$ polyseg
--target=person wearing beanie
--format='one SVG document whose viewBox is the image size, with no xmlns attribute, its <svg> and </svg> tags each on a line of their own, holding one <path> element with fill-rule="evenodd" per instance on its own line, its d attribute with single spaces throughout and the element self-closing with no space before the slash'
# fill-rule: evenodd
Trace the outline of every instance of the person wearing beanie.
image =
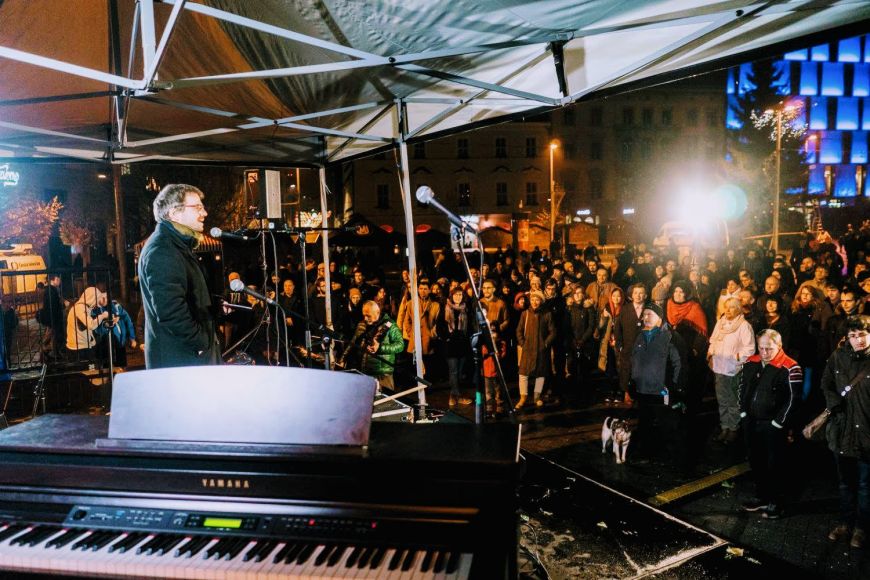
<svg viewBox="0 0 870 580">
<path fill-rule="evenodd" d="M 549 373 L 551 366 L 550 350 L 557 336 L 551 310 L 543 308 L 544 296 L 542 292 L 534 290 L 529 293 L 530 307 L 522 312 L 516 331 L 518 346 L 521 350 L 519 357 L 519 385 L 520 397 L 515 407 L 516 410 L 521 410 L 525 405 L 528 399 L 528 382 L 530 377 L 535 378 L 534 389 L 534 402 L 537 407 L 542 407 L 544 403 L 541 397 L 545 380 Z"/>
<path fill-rule="evenodd" d="M 682 361 L 671 330 L 663 324 L 664 316 L 661 307 L 652 301 L 643 306 L 642 319 L 642 328 L 633 346 L 631 360 L 631 379 L 634 386 L 639 418 L 637 453 L 650 457 L 656 449 L 672 459 L 677 456 L 674 452 L 674 414 L 670 407 L 680 402 L 679 394 L 676 389 L 682 369 Z"/>
</svg>

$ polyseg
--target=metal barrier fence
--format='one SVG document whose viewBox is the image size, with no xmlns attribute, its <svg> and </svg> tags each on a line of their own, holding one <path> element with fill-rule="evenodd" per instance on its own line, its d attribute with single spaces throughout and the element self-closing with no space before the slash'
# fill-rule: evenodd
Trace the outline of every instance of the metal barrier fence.
<svg viewBox="0 0 870 580">
<path fill-rule="evenodd" d="M 94 342 L 88 337 L 87 320 L 81 321 L 82 315 L 90 317 L 90 308 L 73 308 L 85 289 L 92 286 L 104 291 L 112 286 L 112 277 L 109 268 L 51 269 L 52 277 L 59 276 L 59 281 L 51 282 L 48 270 L 10 271 L 0 272 L 0 318 L 5 358 L 0 365 L 13 372 L 40 368 L 44 361 L 52 368 L 99 368 L 101 362 Z"/>
</svg>

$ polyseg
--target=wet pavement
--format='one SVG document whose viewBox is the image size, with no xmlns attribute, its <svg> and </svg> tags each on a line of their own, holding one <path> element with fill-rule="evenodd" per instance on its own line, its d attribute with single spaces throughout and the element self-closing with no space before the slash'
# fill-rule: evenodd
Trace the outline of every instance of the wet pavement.
<svg viewBox="0 0 870 580">
<path fill-rule="evenodd" d="M 626 464 L 616 465 L 613 453 L 601 453 L 601 425 L 606 416 L 633 418 L 635 412 L 625 405 L 604 403 L 607 392 L 601 384 L 592 384 L 582 397 L 570 398 L 562 404 L 524 410 L 516 416 L 524 425 L 522 447 L 528 466 L 521 491 L 522 509 L 521 547 L 526 559 L 521 569 L 527 578 L 620 578 L 643 577 L 678 578 L 870 578 L 870 558 L 865 550 L 850 549 L 847 542 L 831 543 L 826 537 L 837 516 L 836 476 L 832 458 L 823 445 L 799 440 L 790 446 L 792 468 L 785 517 L 772 521 L 739 509 L 754 493 L 742 443 L 724 444 L 712 441 L 717 422 L 715 398 L 710 394 L 684 434 L 691 461 L 675 461 L 662 451 L 640 460 L 630 447 Z M 430 406 L 446 406 L 447 391 L 436 388 L 427 393 Z M 473 420 L 473 407 L 455 407 L 455 414 Z"/>
</svg>

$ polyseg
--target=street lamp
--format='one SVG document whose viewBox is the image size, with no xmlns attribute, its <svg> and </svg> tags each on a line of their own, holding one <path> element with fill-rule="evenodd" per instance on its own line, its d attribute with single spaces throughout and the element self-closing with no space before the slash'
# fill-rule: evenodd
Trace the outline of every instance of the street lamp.
<svg viewBox="0 0 870 580">
<path fill-rule="evenodd" d="M 776 147 L 775 152 L 776 156 L 775 173 L 775 193 L 773 213 L 773 222 L 771 246 L 775 253 L 779 253 L 779 227 L 780 207 L 781 185 L 781 166 L 782 144 L 782 125 L 783 113 L 787 111 L 790 112 L 798 108 L 790 105 L 783 105 L 774 110 L 768 110 L 764 113 L 776 115 Z"/>
<path fill-rule="evenodd" d="M 550 197 L 550 234 L 551 250 L 555 237 L 556 207 L 557 207 L 556 200 L 554 173 L 554 155 L 555 151 L 559 146 L 559 142 L 556 140 L 552 140 L 549 145 L 549 170 L 550 184 L 549 189 Z"/>
</svg>

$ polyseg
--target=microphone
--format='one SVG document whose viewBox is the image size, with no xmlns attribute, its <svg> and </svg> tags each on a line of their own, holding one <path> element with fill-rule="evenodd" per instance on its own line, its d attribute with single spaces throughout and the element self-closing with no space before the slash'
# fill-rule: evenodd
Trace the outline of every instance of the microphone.
<svg viewBox="0 0 870 580">
<path fill-rule="evenodd" d="M 235 279 L 230 282 L 230 289 L 235 292 L 241 292 L 249 295 L 272 306 L 278 306 L 278 303 L 274 300 L 248 287 L 239 279 Z"/>
<path fill-rule="evenodd" d="M 222 231 L 219 227 L 212 227 L 209 232 L 212 238 L 223 239 L 241 241 L 249 241 L 253 239 L 245 235 Z"/>
<path fill-rule="evenodd" d="M 462 230 L 467 231 L 475 235 L 478 233 L 475 227 L 465 222 L 457 215 L 448 209 L 435 199 L 434 191 L 429 187 L 424 185 L 419 187 L 416 192 L 416 199 L 421 203 L 431 205 L 445 215 L 450 223 Z"/>
</svg>

